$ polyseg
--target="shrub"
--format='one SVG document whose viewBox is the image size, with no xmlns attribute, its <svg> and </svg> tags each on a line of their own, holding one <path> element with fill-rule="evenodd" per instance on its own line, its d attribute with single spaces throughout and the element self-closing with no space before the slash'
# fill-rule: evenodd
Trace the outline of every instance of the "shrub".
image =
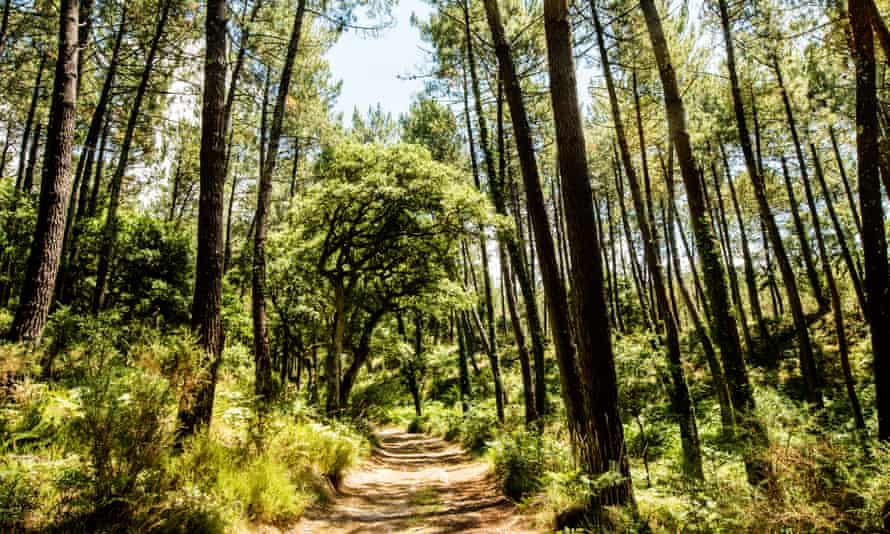
<svg viewBox="0 0 890 534">
<path fill-rule="evenodd" d="M 513 432 L 505 433 L 493 442 L 490 450 L 494 473 L 504 493 L 512 499 L 518 501 L 541 488 L 541 478 L 544 474 L 547 466 L 543 441 L 540 435 L 523 430 L 518 430 Z"/>
<path fill-rule="evenodd" d="M 156 494 L 160 488 L 162 463 L 171 445 L 172 434 L 169 422 L 169 413 L 164 408 L 169 406 L 168 388 L 165 382 L 137 371 L 114 368 L 94 378 L 81 392 L 81 414 L 71 422 L 71 433 L 85 452 L 90 464 L 88 484 L 81 496 L 82 504 L 98 513 L 110 508 L 121 509 L 124 516 L 132 511 L 132 504 L 147 495 Z"/>
<path fill-rule="evenodd" d="M 22 529 L 26 515 L 38 506 L 39 493 L 28 472 L 20 462 L 13 460 L 8 460 L 0 463 L 0 530 L 7 531 L 18 531 Z"/>
<path fill-rule="evenodd" d="M 275 453 L 293 472 L 304 472 L 309 470 L 319 476 L 329 479 L 335 486 L 339 485 L 346 470 L 356 462 L 363 449 L 363 438 L 342 423 L 333 423 L 329 426 L 316 423 L 296 424 L 291 423 L 279 428 L 267 442 L 266 449 Z"/>
<path fill-rule="evenodd" d="M 219 485 L 225 497 L 240 504 L 243 515 L 252 520 L 278 524 L 298 518 L 311 498 L 299 489 L 291 480 L 288 468 L 285 464 L 266 455 L 262 455 L 255 458 L 246 465 L 230 465 L 219 474 Z"/>
<path fill-rule="evenodd" d="M 462 445 L 469 450 L 474 452 L 478 452 L 483 450 L 494 436 L 494 430 L 498 427 L 498 423 L 492 410 L 481 409 L 479 406 L 473 406 L 468 412 L 461 417 L 459 425 L 459 438 Z"/>
</svg>

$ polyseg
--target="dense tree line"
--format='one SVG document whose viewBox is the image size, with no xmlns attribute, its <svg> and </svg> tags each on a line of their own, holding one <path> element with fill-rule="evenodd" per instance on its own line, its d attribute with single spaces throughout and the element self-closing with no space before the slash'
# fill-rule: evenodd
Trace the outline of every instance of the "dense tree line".
<svg viewBox="0 0 890 534">
<path fill-rule="evenodd" d="M 668 414 L 679 436 L 680 476 L 694 484 L 707 483 L 703 405 L 718 413 L 722 432 L 756 491 L 778 497 L 784 490 L 758 388 L 778 388 L 826 437 L 850 425 L 863 447 L 890 440 L 890 293 L 884 208 L 890 196 L 890 147 L 884 78 L 890 54 L 883 6 L 870 0 L 817 4 L 714 0 L 692 7 L 652 0 L 601 2 L 436 0 L 429 18 L 415 21 L 429 52 L 424 92 L 396 119 L 379 108 L 355 113 L 349 126 L 332 109 L 340 84 L 332 79 L 324 54 L 344 30 L 374 32 L 386 26 L 389 4 L 209 0 L 200 6 L 174 0 L 5 2 L 0 19 L 0 189 L 2 193 L 0 304 L 12 313 L 7 339 L 36 345 L 58 311 L 189 326 L 203 355 L 178 403 L 178 443 L 211 424 L 218 373 L 229 336 L 251 340 L 256 411 L 262 415 L 291 387 L 331 418 L 348 417 L 361 407 L 353 394 L 357 383 L 396 372 L 422 418 L 428 381 L 453 370 L 461 411 L 490 396 L 498 425 L 505 425 L 517 405 L 530 432 L 564 427 L 575 463 L 596 488 L 584 504 L 586 512 L 611 504 L 637 511 L 626 428 L 643 420 L 627 396 L 635 387 L 619 362 L 624 340 L 643 334 L 660 364 Z M 429 356 L 441 344 L 455 352 L 447 366 Z M 375 349 L 394 346 L 394 359 L 377 361 Z M 520 398 L 512 398 L 509 375 L 521 376 Z M 250 307 L 250 329 L 231 318 Z M 52 358 L 44 358 L 44 376 L 53 379 Z"/>
</svg>

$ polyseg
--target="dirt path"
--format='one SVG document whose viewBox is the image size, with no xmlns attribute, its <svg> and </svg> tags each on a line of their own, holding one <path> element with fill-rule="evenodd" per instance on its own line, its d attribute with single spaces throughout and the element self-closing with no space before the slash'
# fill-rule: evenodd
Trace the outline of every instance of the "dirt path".
<svg viewBox="0 0 890 534">
<path fill-rule="evenodd" d="M 376 433 L 381 447 L 375 449 L 371 458 L 347 476 L 342 485 L 341 493 L 328 507 L 309 509 L 292 533 L 341 533 L 345 534 L 410 532 L 415 533 L 531 533 L 528 520 L 519 516 L 514 505 L 500 494 L 488 473 L 487 464 L 471 458 L 458 447 L 440 439 L 418 434 L 409 434 L 397 429 L 387 429 Z"/>
</svg>

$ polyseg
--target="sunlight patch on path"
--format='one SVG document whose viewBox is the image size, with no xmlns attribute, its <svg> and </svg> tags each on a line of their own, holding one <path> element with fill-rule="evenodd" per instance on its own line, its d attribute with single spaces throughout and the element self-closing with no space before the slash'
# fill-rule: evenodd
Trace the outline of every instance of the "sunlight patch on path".
<svg viewBox="0 0 890 534">
<path fill-rule="evenodd" d="M 487 465 L 470 457 L 461 449 L 440 439 L 418 434 L 409 434 L 397 429 L 384 429 L 377 434 L 380 445 L 361 467 L 347 476 L 335 501 L 327 506 L 308 509 L 303 519 L 289 531 L 296 534 L 311 533 L 334 533 L 353 534 L 376 533 L 421 533 L 425 534 L 464 533 L 532 533 L 524 519 L 518 513 L 514 504 L 500 494 L 488 471 Z"/>
</svg>

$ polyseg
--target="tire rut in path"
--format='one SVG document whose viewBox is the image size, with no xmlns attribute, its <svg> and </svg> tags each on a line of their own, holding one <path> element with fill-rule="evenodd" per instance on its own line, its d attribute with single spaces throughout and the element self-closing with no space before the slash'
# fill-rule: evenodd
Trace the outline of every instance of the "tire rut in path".
<svg viewBox="0 0 890 534">
<path fill-rule="evenodd" d="M 530 533 L 527 519 L 519 515 L 514 504 L 501 495 L 484 462 L 474 460 L 461 449 L 440 439 L 420 434 L 410 434 L 397 429 L 387 429 L 377 432 L 379 446 L 362 466 L 347 475 L 335 500 L 326 506 L 309 509 L 291 533 L 337 533 L 350 534 L 373 533 Z"/>
</svg>

